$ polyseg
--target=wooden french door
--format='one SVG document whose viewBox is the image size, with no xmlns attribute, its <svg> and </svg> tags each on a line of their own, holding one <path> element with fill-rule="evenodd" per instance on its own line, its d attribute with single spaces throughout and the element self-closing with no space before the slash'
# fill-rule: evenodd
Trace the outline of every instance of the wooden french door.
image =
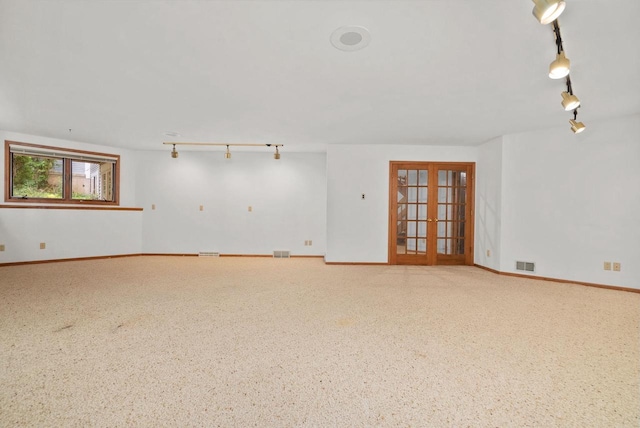
<svg viewBox="0 0 640 428">
<path fill-rule="evenodd" d="M 393 264 L 434 265 L 473 264 L 473 228 L 474 163 L 399 162 L 394 161 L 390 163 L 390 212 L 389 235 L 389 262 Z"/>
</svg>

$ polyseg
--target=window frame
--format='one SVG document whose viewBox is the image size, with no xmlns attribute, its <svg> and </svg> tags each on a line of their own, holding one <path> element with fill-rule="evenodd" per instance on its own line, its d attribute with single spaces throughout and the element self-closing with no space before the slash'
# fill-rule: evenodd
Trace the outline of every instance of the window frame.
<svg viewBox="0 0 640 428">
<path fill-rule="evenodd" d="M 4 162 L 5 168 L 4 180 L 5 184 L 4 201 L 14 203 L 64 204 L 102 206 L 119 206 L 120 184 L 120 155 L 51 146 L 5 140 Z M 45 158 L 48 151 L 56 152 L 56 157 L 63 160 L 62 189 L 63 195 L 61 199 L 47 198 L 25 198 L 12 196 L 13 182 L 13 154 L 11 150 L 11 146 L 23 147 L 28 150 L 35 152 L 42 148 L 42 154 Z M 72 161 L 90 162 L 92 157 L 98 160 L 102 158 L 113 160 L 113 201 L 104 201 L 92 199 L 73 199 L 72 186 L 72 176 L 71 165 Z"/>
</svg>

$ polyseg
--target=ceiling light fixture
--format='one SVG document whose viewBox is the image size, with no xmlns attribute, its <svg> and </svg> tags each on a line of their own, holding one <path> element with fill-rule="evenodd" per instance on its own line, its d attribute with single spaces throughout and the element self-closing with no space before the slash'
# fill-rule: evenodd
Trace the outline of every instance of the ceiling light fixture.
<svg viewBox="0 0 640 428">
<path fill-rule="evenodd" d="M 557 51 L 556 59 L 550 64 L 549 71 L 549 77 L 553 79 L 558 79 L 566 77 L 570 71 L 570 61 L 566 57 L 564 51 L 563 43 L 561 35 L 558 21 L 557 20 L 553 22 L 553 30 L 555 35 Z"/>
<path fill-rule="evenodd" d="M 569 121 L 571 125 L 571 130 L 575 133 L 577 134 L 583 132 L 586 127 L 582 122 L 578 122 L 572 119 L 569 120 Z"/>
<path fill-rule="evenodd" d="M 566 111 L 570 111 L 575 109 L 579 107 L 580 106 L 580 102 L 578 98 L 574 95 L 567 92 L 562 92 L 561 96 L 562 96 L 563 99 L 561 103 L 565 110 Z"/>
<path fill-rule="evenodd" d="M 173 147 L 171 153 L 172 158 L 178 158 L 178 153 L 176 150 L 176 145 L 193 146 L 219 146 L 226 147 L 225 159 L 231 159 L 230 146 L 243 147 L 275 147 L 274 159 L 280 159 L 279 147 L 283 147 L 283 144 L 265 144 L 243 143 L 217 143 L 195 142 L 163 142 L 163 145 L 172 145 Z"/>
<path fill-rule="evenodd" d="M 566 5 L 564 0 L 533 0 L 535 5 L 532 12 L 535 17 L 541 24 L 545 25 L 550 23 L 554 21 L 561 15 L 564 10 Z"/>
<path fill-rule="evenodd" d="M 571 130 L 576 134 L 580 133 L 584 131 L 586 127 L 582 122 L 578 122 L 577 119 L 577 110 L 578 109 L 574 110 L 574 118 L 569 120 L 569 122 L 571 126 Z"/>
<path fill-rule="evenodd" d="M 549 77 L 553 79 L 560 79 L 567 76 L 570 71 L 570 60 L 566 58 L 564 52 L 557 53 L 556 59 L 550 64 L 549 71 Z"/>
<path fill-rule="evenodd" d="M 574 111 L 574 118 L 570 120 L 571 128 L 574 133 L 579 133 L 585 130 L 585 125 L 581 122 L 577 122 L 577 110 L 581 105 L 580 101 L 573 91 L 570 75 L 570 60 L 566 58 L 559 23 L 557 19 L 565 8 L 565 1 L 561 0 L 533 0 L 534 6 L 533 13 L 540 23 L 545 24 L 553 23 L 552 28 L 555 36 L 556 52 L 556 59 L 550 64 L 548 76 L 552 79 L 560 79 L 565 78 L 567 90 L 561 93 L 562 99 L 561 103 L 565 111 Z"/>
<path fill-rule="evenodd" d="M 571 81 L 570 76 L 566 76 L 566 81 L 567 91 L 561 93 L 563 99 L 561 103 L 565 110 L 565 111 L 569 111 L 574 110 L 580 106 L 580 102 L 578 98 L 573 93 Z"/>
</svg>

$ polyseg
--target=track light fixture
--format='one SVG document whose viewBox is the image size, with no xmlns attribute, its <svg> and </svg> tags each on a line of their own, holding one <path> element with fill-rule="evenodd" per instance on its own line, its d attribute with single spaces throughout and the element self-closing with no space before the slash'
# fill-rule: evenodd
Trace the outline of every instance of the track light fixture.
<svg viewBox="0 0 640 428">
<path fill-rule="evenodd" d="M 556 59 L 550 64 L 549 71 L 549 77 L 553 79 L 558 79 L 566 77 L 570 71 L 570 61 L 566 57 L 564 51 L 563 43 L 558 22 L 557 20 L 553 22 L 553 30 L 555 35 L 557 52 Z"/>
<path fill-rule="evenodd" d="M 570 60 L 566 58 L 564 52 L 557 53 L 556 59 L 550 64 L 549 71 L 549 77 L 553 79 L 560 79 L 567 76 L 570 71 Z"/>
<path fill-rule="evenodd" d="M 570 111 L 575 109 L 579 107 L 580 106 L 580 102 L 578 98 L 574 95 L 567 92 L 562 92 L 561 96 L 562 96 L 563 99 L 561 103 L 565 110 L 566 111 Z"/>
<path fill-rule="evenodd" d="M 581 122 L 577 122 L 577 110 L 581 104 L 579 99 L 573 92 L 570 75 L 570 61 L 565 54 L 559 23 L 557 19 L 564 10 L 566 5 L 564 0 L 533 0 L 534 6 L 533 13 L 540 23 L 545 24 L 553 23 L 552 28 L 555 36 L 556 52 L 556 59 L 549 65 L 549 77 L 552 79 L 560 79 L 565 78 L 567 90 L 561 93 L 562 99 L 561 103 L 565 111 L 574 111 L 574 118 L 570 120 L 571 128 L 574 133 L 580 133 L 585 129 L 585 125 Z"/>
<path fill-rule="evenodd" d="M 172 145 L 171 158 L 178 158 L 178 153 L 176 150 L 176 145 L 197 146 L 221 146 L 226 147 L 225 155 L 225 159 L 231 159 L 230 146 L 249 147 L 275 147 L 274 159 L 279 160 L 280 156 L 279 147 L 285 146 L 282 144 L 262 144 L 240 143 L 231 144 L 223 143 L 190 142 L 163 142 L 164 145 Z"/>
<path fill-rule="evenodd" d="M 582 122 L 578 122 L 577 119 L 577 110 L 578 109 L 574 110 L 574 118 L 569 120 L 569 122 L 571 126 L 571 130 L 576 134 L 583 132 L 586 127 Z"/>
<path fill-rule="evenodd" d="M 586 127 L 582 122 L 578 122 L 572 119 L 569 120 L 569 121 L 571 125 L 571 130 L 575 133 L 577 134 L 583 132 Z"/>
<path fill-rule="evenodd" d="M 561 15 L 564 10 L 566 5 L 564 0 L 533 0 L 535 5 L 532 11 L 534 16 L 541 24 L 545 25 L 550 23 L 554 21 Z"/>
<path fill-rule="evenodd" d="M 580 106 L 580 102 L 578 98 L 573 94 L 572 86 L 570 77 L 567 75 L 566 80 L 567 91 L 562 93 L 561 95 L 563 99 L 561 103 L 565 110 L 565 111 L 569 111 L 574 110 Z"/>
</svg>

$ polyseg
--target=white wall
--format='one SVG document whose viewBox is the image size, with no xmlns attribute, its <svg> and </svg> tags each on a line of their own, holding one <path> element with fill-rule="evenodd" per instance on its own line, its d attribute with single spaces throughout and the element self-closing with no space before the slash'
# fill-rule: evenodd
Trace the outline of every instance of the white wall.
<svg viewBox="0 0 640 428">
<path fill-rule="evenodd" d="M 231 160 L 224 159 L 223 151 L 181 151 L 178 159 L 171 159 L 168 149 L 161 152 L 140 152 L 136 154 L 138 172 L 137 177 L 137 192 L 139 204 L 144 207 L 142 237 L 143 253 L 197 253 L 201 251 L 213 251 L 225 254 L 272 254 L 274 250 L 289 250 L 294 255 L 324 255 L 326 244 L 326 157 L 324 153 L 291 153 L 281 149 L 282 158 L 274 161 L 272 151 L 248 152 L 233 151 Z M 312 240 L 312 246 L 304 246 L 306 240 Z M 205 210 L 198 211 L 201 204 Z"/>
<path fill-rule="evenodd" d="M 5 251 L 0 252 L 0 263 L 111 255 L 141 253 L 141 229 L 142 211 L 111 211 L 44 209 L 0 209 L 0 244 L 5 244 Z M 0 141 L 2 145 L 0 152 L 0 169 L 4 174 L 4 141 L 7 140 L 116 154 L 121 154 L 120 194 L 121 206 L 127 207 L 135 206 L 135 169 L 131 159 L 130 151 L 123 149 L 85 144 L 77 142 L 0 131 Z M 0 190 L 0 205 L 4 204 L 4 182 Z M 41 242 L 46 243 L 46 249 L 42 250 L 38 247 Z"/>
<path fill-rule="evenodd" d="M 594 283 L 640 288 L 640 114 L 608 121 L 587 123 L 588 128 L 583 134 L 575 135 L 565 128 L 505 136 L 503 141 L 502 164 L 502 198 L 500 271 L 515 272 L 515 260 L 532 261 L 536 263 L 535 275 Z M 614 261 L 622 263 L 622 272 L 603 271 L 603 261 Z"/>
<path fill-rule="evenodd" d="M 445 161 L 476 162 L 476 147 L 457 147 L 386 145 L 330 145 L 327 151 L 327 251 L 325 258 L 326 262 L 363 262 L 384 263 L 388 261 L 389 176 L 389 161 Z M 363 192 L 366 199 L 360 198 Z"/>
<path fill-rule="evenodd" d="M 478 160 L 476 168 L 475 229 L 475 263 L 496 270 L 500 270 L 501 240 L 502 180 L 502 172 L 503 168 L 502 161 L 503 137 L 498 137 L 478 147 Z"/>
</svg>

